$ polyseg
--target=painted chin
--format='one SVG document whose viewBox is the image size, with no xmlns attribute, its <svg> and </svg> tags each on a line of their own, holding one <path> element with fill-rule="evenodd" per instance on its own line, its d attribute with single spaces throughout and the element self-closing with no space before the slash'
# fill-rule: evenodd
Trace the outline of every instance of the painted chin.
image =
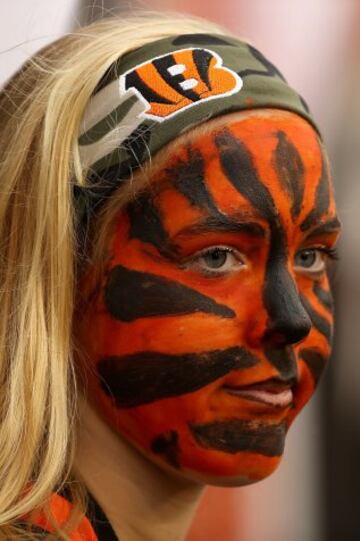
<svg viewBox="0 0 360 541">
<path fill-rule="evenodd" d="M 185 478 L 192 482 L 209 485 L 227 487 L 235 487 L 244 486 L 255 483 L 264 479 L 271 475 L 277 468 L 281 461 L 283 454 L 272 457 L 249 452 L 239 452 L 231 454 L 223 452 L 208 450 L 197 445 L 189 449 L 181 447 L 181 463 L 176 467 L 172 466 L 165 457 L 148 453 L 142 449 L 142 452 L 162 469 L 175 476 L 181 478 Z"/>
<path fill-rule="evenodd" d="M 266 397 L 261 396 L 259 401 L 237 396 L 229 396 L 229 403 L 239 402 L 241 412 L 240 417 L 231 420 L 214 422 L 193 427 L 193 432 L 196 448 L 188 446 L 183 448 L 182 472 L 189 478 L 212 485 L 221 486 L 241 486 L 257 482 L 270 476 L 278 467 L 283 456 L 287 431 L 294 420 L 311 397 L 314 391 L 313 381 L 305 375 L 291 391 L 291 403 L 289 393 L 277 398 L 275 404 Z M 188 455 L 184 456 L 187 449 Z"/>
<path fill-rule="evenodd" d="M 218 486 L 241 486 L 251 484 L 266 478 L 274 472 L 280 463 L 284 450 L 286 434 L 289 424 L 289 417 L 293 416 L 295 407 L 287 403 L 289 397 L 285 396 L 286 404 L 268 403 L 268 396 L 256 400 L 230 394 L 218 384 L 216 390 L 209 385 L 207 394 L 203 388 L 197 392 L 171 399 L 157 401 L 151 404 L 130 408 L 118 408 L 101 389 L 91 395 L 97 397 L 96 404 L 108 424 L 144 455 L 163 470 L 194 482 Z"/>
<path fill-rule="evenodd" d="M 151 461 L 170 474 L 198 483 L 219 486 L 242 486 L 257 482 L 271 475 L 278 466 L 282 457 L 287 429 L 285 422 L 261 422 L 254 420 L 246 421 L 237 419 L 193 424 L 184 421 L 163 426 L 161 432 L 157 429 L 149 430 L 149 420 L 145 421 L 138 417 L 138 431 L 134 431 L 134 421 L 123 419 L 118 413 L 116 421 L 111 420 L 114 428 L 132 445 Z M 132 430 L 126 430 L 125 425 L 131 426 Z"/>
<path fill-rule="evenodd" d="M 206 485 L 210 485 L 222 487 L 239 487 L 255 483 L 268 477 L 276 470 L 280 463 L 283 455 L 282 451 L 279 455 L 269 456 L 274 452 L 279 453 L 284 448 L 286 432 L 276 427 L 266 427 L 262 424 L 256 437 L 256 429 L 252 430 L 253 437 L 262 453 L 241 451 L 235 452 L 222 451 L 206 448 L 198 443 L 195 438 L 191 438 L 191 446 L 185 437 L 183 442 L 178 436 L 178 432 L 171 431 L 153 440 L 150 447 L 141 445 L 134 439 L 130 438 L 121 432 L 122 436 L 147 459 L 166 473 L 178 479 L 186 479 L 191 482 Z M 234 446 L 234 438 L 241 442 L 241 446 L 247 445 L 249 440 L 249 432 L 241 433 L 232 433 L 229 444 Z M 218 447 L 222 446 L 224 442 L 212 441 L 211 445 Z M 209 439 L 209 434 L 201 436 Z"/>
</svg>

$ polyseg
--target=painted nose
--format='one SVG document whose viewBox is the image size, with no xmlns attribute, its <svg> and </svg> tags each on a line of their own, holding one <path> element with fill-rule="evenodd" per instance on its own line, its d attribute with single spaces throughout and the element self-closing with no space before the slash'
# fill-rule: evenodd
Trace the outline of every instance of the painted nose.
<svg viewBox="0 0 360 541">
<path fill-rule="evenodd" d="M 283 346 L 297 343 L 302 341 L 310 332 L 312 325 L 310 317 L 302 303 L 295 283 L 285 267 L 277 275 L 275 281 L 264 288 L 264 302 L 268 315 L 268 323 L 265 330 L 264 337 L 264 341 L 268 344 L 276 346 Z"/>
</svg>

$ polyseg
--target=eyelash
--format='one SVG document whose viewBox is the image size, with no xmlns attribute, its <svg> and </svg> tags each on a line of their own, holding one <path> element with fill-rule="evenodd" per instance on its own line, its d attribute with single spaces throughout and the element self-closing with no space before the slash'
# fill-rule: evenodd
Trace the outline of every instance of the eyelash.
<svg viewBox="0 0 360 541">
<path fill-rule="evenodd" d="M 185 268 L 192 263 L 194 263 L 196 267 L 196 262 L 201 258 L 217 251 L 230 253 L 240 262 L 239 268 L 240 268 L 246 265 L 244 258 L 237 250 L 228 246 L 217 245 L 212 247 L 202 250 L 186 261 L 184 265 Z M 314 247 L 304 248 L 303 251 L 315 251 L 323 253 L 329 260 L 339 260 L 339 255 L 338 250 L 334 247 L 332 248 L 324 246 L 312 246 Z M 219 270 L 220 271 L 211 270 L 201 267 L 199 272 L 208 277 L 218 277 L 226 275 L 229 271 Z M 307 273 L 315 275 L 316 273 L 309 271 Z M 231 272 L 235 272 L 233 268 Z M 303 271 L 306 275 L 306 270 Z"/>
<path fill-rule="evenodd" d="M 312 248 L 320 251 L 324 253 L 329 259 L 334 260 L 339 260 L 340 258 L 338 250 L 335 247 L 333 248 L 322 246 L 320 247 L 316 247 Z"/>
<path fill-rule="evenodd" d="M 211 254 L 217 251 L 221 252 L 225 252 L 234 256 L 240 263 L 239 267 L 243 267 L 245 264 L 244 258 L 239 251 L 234 248 L 227 246 L 220 245 L 216 245 L 205 249 L 197 253 L 192 257 L 187 260 L 184 264 L 185 268 L 192 263 L 196 263 L 201 258 Z M 229 271 L 220 270 L 218 271 L 214 270 L 210 270 L 202 267 L 200 270 L 201 274 L 202 274 L 208 277 L 217 277 L 222 276 L 228 273 Z"/>
</svg>

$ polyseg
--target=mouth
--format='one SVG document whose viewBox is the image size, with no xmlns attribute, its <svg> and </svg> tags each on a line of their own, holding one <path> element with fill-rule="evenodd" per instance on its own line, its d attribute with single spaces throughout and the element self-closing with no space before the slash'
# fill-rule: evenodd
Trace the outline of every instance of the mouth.
<svg viewBox="0 0 360 541">
<path fill-rule="evenodd" d="M 277 408 L 284 408 L 290 406 L 293 401 L 293 388 L 295 384 L 295 381 L 284 381 L 274 378 L 265 381 L 252 384 L 247 386 L 225 385 L 223 386 L 223 390 L 228 393 L 237 397 L 262 403 Z"/>
</svg>

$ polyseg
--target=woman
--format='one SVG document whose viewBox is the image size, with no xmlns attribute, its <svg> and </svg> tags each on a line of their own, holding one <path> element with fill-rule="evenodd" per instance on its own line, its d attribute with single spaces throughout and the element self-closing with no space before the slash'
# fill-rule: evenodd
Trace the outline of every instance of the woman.
<svg viewBox="0 0 360 541">
<path fill-rule="evenodd" d="M 2 539 L 42 538 L 50 531 L 55 539 L 183 540 L 205 484 L 238 486 L 261 480 L 273 472 L 283 455 L 285 435 L 292 421 L 311 396 L 330 353 L 333 316 L 326 261 L 333 257 L 339 228 L 326 155 L 317 128 L 304 101 L 287 84 L 280 73 L 255 48 L 232 37 L 213 24 L 201 20 L 155 14 L 119 20 L 103 20 L 58 40 L 30 60 L 8 83 L 1 94 L 1 308 L 1 533 Z"/>
</svg>

